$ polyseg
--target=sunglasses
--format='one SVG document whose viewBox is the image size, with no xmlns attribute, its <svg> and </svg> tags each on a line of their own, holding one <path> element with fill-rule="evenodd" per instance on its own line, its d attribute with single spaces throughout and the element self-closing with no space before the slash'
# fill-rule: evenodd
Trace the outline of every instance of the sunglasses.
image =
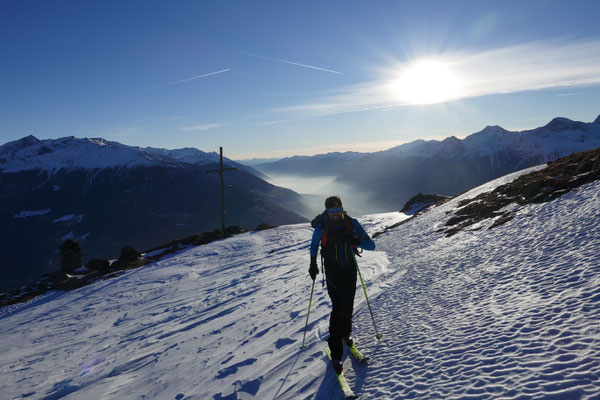
<svg viewBox="0 0 600 400">
<path fill-rule="evenodd" d="M 341 207 L 337 208 L 330 208 L 326 210 L 330 213 L 337 212 L 342 212 L 343 208 Z"/>
</svg>

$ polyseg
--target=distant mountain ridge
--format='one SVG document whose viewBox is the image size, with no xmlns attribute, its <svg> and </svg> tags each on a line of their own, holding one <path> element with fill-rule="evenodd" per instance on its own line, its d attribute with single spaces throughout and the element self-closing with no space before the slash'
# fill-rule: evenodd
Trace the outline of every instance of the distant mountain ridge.
<svg viewBox="0 0 600 400">
<path fill-rule="evenodd" d="M 376 153 L 332 153 L 300 158 L 287 158 L 277 162 L 254 166 L 266 174 L 278 174 L 328 176 L 335 175 L 338 182 L 353 185 L 356 191 L 371 194 L 373 209 L 368 212 L 398 211 L 409 198 L 418 193 L 437 193 L 443 195 L 454 195 L 496 178 L 521 169 L 540 164 L 577 152 L 600 147 L 600 116 L 592 123 L 573 121 L 567 118 L 557 117 L 544 126 L 535 129 L 518 132 L 511 132 L 499 126 L 489 126 L 462 139 L 451 136 L 441 141 L 433 140 L 419 140 Z"/>
<path fill-rule="evenodd" d="M 256 165 L 259 170 L 277 172 L 284 169 L 288 172 L 293 172 L 282 166 L 289 163 L 290 167 L 294 162 L 303 162 L 321 160 L 330 160 L 334 161 L 347 160 L 355 161 L 361 158 L 380 155 L 385 156 L 403 155 L 412 156 L 433 157 L 437 155 L 442 155 L 447 159 L 466 152 L 479 153 L 479 155 L 489 155 L 497 150 L 507 146 L 518 148 L 524 153 L 529 152 L 542 144 L 546 144 L 547 153 L 552 151 L 556 154 L 564 152 L 564 145 L 571 147 L 578 147 L 573 151 L 580 151 L 579 147 L 586 146 L 569 146 L 577 142 L 583 143 L 587 139 L 596 139 L 600 129 L 600 114 L 593 123 L 575 121 L 562 117 L 556 117 L 543 127 L 518 132 L 514 131 L 509 131 L 497 125 L 487 126 L 482 130 L 472 134 L 463 139 L 459 139 L 454 136 L 450 136 L 443 140 L 426 140 L 420 139 L 385 150 L 371 153 L 351 152 L 335 152 L 319 154 L 312 156 L 297 156 L 287 157 L 277 161 Z M 553 137 L 554 141 L 547 141 L 550 133 L 558 133 L 562 134 Z M 574 141 L 572 135 L 578 133 L 582 135 Z"/>
<path fill-rule="evenodd" d="M 266 174 L 270 173 L 279 173 L 297 175 L 329 176 L 344 170 L 346 166 L 366 156 L 371 153 L 349 152 L 330 152 L 332 153 L 319 154 L 312 156 L 294 156 L 284 158 L 278 161 L 253 165 L 254 168 Z"/>
<path fill-rule="evenodd" d="M 18 172 L 27 170 L 38 169 L 45 171 L 55 172 L 61 169 L 98 169 L 116 167 L 137 167 L 162 166 L 183 163 L 199 165 L 218 163 L 220 156 L 215 152 L 208 153 L 194 148 L 185 148 L 171 150 L 160 148 L 129 146 L 113 141 L 108 141 L 102 138 L 87 138 L 65 137 L 57 139 L 49 139 L 41 140 L 31 135 L 0 146 L 0 172 Z M 224 163 L 253 174 L 262 177 L 261 173 L 248 166 L 236 162 L 224 157 Z"/>
</svg>

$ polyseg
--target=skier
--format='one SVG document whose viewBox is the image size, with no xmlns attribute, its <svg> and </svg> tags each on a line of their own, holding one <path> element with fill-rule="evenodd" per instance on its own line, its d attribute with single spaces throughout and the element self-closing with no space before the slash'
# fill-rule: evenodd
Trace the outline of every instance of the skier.
<svg viewBox="0 0 600 400">
<path fill-rule="evenodd" d="M 353 345 L 352 332 L 352 322 L 353 306 L 357 281 L 357 264 L 355 256 L 358 252 L 357 247 L 367 250 L 375 250 L 375 244 L 357 220 L 351 217 L 343 210 L 341 198 L 337 195 L 326 198 L 325 205 L 326 210 L 315 218 L 312 223 L 314 230 L 310 250 L 311 258 L 309 272 L 310 277 L 314 281 L 319 272 L 317 264 L 317 255 L 319 244 L 321 242 L 321 254 L 325 270 L 327 289 L 332 305 L 329 327 L 330 336 L 328 340 L 333 367 L 338 374 L 342 374 L 343 341 L 349 348 Z"/>
</svg>

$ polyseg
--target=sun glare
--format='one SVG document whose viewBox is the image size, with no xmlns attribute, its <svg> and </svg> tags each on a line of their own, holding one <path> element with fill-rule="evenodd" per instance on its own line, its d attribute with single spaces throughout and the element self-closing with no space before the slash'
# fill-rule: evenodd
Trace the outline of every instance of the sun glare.
<svg viewBox="0 0 600 400">
<path fill-rule="evenodd" d="M 441 62 L 432 60 L 422 60 L 410 65 L 400 73 L 400 77 L 393 83 L 393 89 L 395 96 L 405 103 L 415 105 L 423 105 L 440 103 L 453 100 L 459 97 L 461 83 L 459 77 L 454 73 L 450 69 L 447 65 Z"/>
</svg>

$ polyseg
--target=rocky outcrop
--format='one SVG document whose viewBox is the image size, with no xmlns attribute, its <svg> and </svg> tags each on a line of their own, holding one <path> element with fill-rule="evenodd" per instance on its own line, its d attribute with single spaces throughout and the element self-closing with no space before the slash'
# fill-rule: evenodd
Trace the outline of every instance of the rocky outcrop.
<svg viewBox="0 0 600 400">
<path fill-rule="evenodd" d="M 522 176 L 508 184 L 500 186 L 493 191 L 459 202 L 459 208 L 440 231 L 446 233 L 447 236 L 451 236 L 468 227 L 486 219 L 496 219 L 490 228 L 501 225 L 511 220 L 514 216 L 515 210 L 502 210 L 508 205 L 515 203 L 521 206 L 528 204 L 541 203 L 551 201 L 584 184 L 600 179 L 600 148 L 581 152 L 549 162 L 546 168 Z"/>
<path fill-rule="evenodd" d="M 197 246 L 207 244 L 217 240 L 228 238 L 248 231 L 238 226 L 231 226 L 226 228 L 225 233 L 220 230 L 215 230 L 211 232 L 204 232 L 171 241 L 167 243 L 144 251 L 145 257 L 150 260 L 157 260 L 168 254 L 171 254 L 188 246 Z"/>
<path fill-rule="evenodd" d="M 110 267 L 110 263 L 108 260 L 100 259 L 93 259 L 86 263 L 85 267 L 89 270 L 94 271 L 107 271 Z"/>
<path fill-rule="evenodd" d="M 131 246 L 126 246 L 122 248 L 120 256 L 118 260 L 111 264 L 111 269 L 116 269 L 118 270 L 136 268 L 145 265 L 150 262 L 150 261 L 143 258 L 141 253 L 137 250 Z"/>
<path fill-rule="evenodd" d="M 390 230 L 395 228 L 408 222 L 419 215 L 424 213 L 433 207 L 440 205 L 451 199 L 451 197 L 433 194 L 423 194 L 419 193 L 411 198 L 404 206 L 400 212 L 411 217 L 387 227 L 383 230 L 375 233 L 371 236 L 374 239 Z"/>
<path fill-rule="evenodd" d="M 264 223 L 260 223 L 254 230 L 255 231 L 260 231 L 272 229 L 276 227 L 272 225 Z"/>
<path fill-rule="evenodd" d="M 445 196 L 433 194 L 423 194 L 419 193 L 411 198 L 404 206 L 400 212 L 409 215 L 415 215 L 428 209 L 436 205 L 442 204 L 450 199 L 450 196 Z"/>
</svg>

